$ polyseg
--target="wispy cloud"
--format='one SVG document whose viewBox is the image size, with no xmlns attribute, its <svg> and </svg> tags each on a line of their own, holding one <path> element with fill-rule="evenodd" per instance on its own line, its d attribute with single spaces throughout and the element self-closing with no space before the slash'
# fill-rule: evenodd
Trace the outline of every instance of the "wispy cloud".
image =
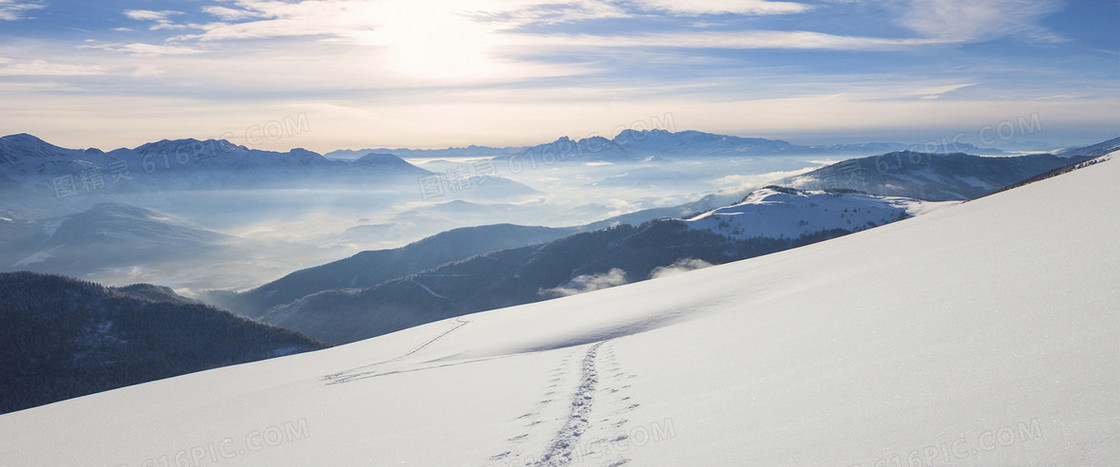
<svg viewBox="0 0 1120 467">
<path fill-rule="evenodd" d="M 978 83 L 965 83 L 961 84 L 956 84 L 930 87 L 919 89 L 912 92 L 912 95 L 920 96 L 925 99 L 935 99 L 939 98 L 943 95 L 963 88 L 974 86 Z"/>
<path fill-rule="evenodd" d="M 873 51 L 901 50 L 915 47 L 951 43 L 955 41 L 940 39 L 912 38 L 885 38 L 835 35 L 815 32 L 801 31 L 752 30 L 754 31 L 671 33 L 620 35 L 563 34 L 551 35 L 524 35 L 517 37 L 517 43 L 542 46 L 611 48 L 620 47 L 702 48 L 707 49 L 783 49 Z"/>
<path fill-rule="evenodd" d="M 43 60 L 36 60 L 26 63 L 17 63 L 0 67 L 0 75 L 5 76 L 83 76 L 104 74 L 106 71 L 105 67 L 99 66 L 81 65 L 58 63 L 53 63 Z M 0 60 L 0 64 L 5 63 Z"/>
<path fill-rule="evenodd" d="M 233 8 L 222 6 L 211 5 L 202 7 L 202 11 L 217 17 L 224 21 L 235 21 L 263 17 L 268 15 L 260 11 L 238 8 Z"/>
<path fill-rule="evenodd" d="M 46 8 L 46 3 L 39 1 L 0 0 L 0 21 L 16 21 L 28 18 L 27 13 L 31 11 Z"/>
<path fill-rule="evenodd" d="M 800 13 L 813 8 L 809 5 L 801 3 L 782 1 L 750 0 L 637 0 L 634 2 L 644 8 L 649 9 L 668 12 L 672 14 L 690 16 L 709 14 L 730 14 L 763 15 Z"/>
<path fill-rule="evenodd" d="M 1016 35 L 1048 42 L 1060 42 L 1066 40 L 1040 25 L 1039 20 L 1062 9 L 1062 2 L 1055 0 L 911 0 L 903 9 L 899 22 L 923 36 L 953 41 L 970 42 L 1011 35 Z"/>
<path fill-rule="evenodd" d="M 166 45 L 161 45 L 135 42 L 133 43 L 92 43 L 81 46 L 78 48 L 97 49 L 115 52 L 127 53 L 134 56 L 143 56 L 148 57 L 166 55 L 192 55 L 205 52 L 199 49 L 186 46 Z"/>
</svg>

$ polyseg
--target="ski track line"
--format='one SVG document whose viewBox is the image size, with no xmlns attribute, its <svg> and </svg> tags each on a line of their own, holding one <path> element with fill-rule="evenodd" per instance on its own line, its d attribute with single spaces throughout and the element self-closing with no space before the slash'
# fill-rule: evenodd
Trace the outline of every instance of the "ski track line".
<svg viewBox="0 0 1120 467">
<path fill-rule="evenodd" d="M 409 351 L 394 359 L 388 361 L 394 361 L 402 359 L 411 355 L 427 347 L 442 338 L 464 326 L 470 323 L 470 321 L 462 318 L 456 318 L 457 325 L 446 331 L 432 338 Z"/>
<path fill-rule="evenodd" d="M 538 425 L 543 423 L 542 412 L 546 411 L 556 400 L 560 383 L 567 378 L 569 363 L 574 357 L 581 353 L 576 349 L 572 349 L 563 356 L 557 367 L 550 372 L 548 376 L 552 378 L 540 400 L 530 411 L 515 418 L 514 421 L 525 424 L 518 430 L 520 434 L 507 438 L 506 450 L 489 457 L 485 465 L 491 467 L 521 467 L 533 465 L 534 461 L 530 459 L 525 459 L 525 453 L 520 444 L 536 439 L 538 435 L 552 437 L 550 433 L 538 433 Z"/>
<path fill-rule="evenodd" d="M 582 361 L 579 385 L 572 397 L 569 415 L 563 426 L 556 434 L 539 460 L 534 465 L 543 467 L 566 466 L 572 462 L 572 455 L 577 443 L 590 424 L 589 416 L 591 411 L 594 395 L 599 380 L 596 365 L 596 357 L 598 349 L 607 341 L 600 341 L 589 348 Z"/>
<path fill-rule="evenodd" d="M 366 365 L 341 372 L 324 376 L 323 379 L 328 384 L 335 384 L 347 382 L 354 379 L 362 379 L 368 375 L 377 373 L 372 371 L 364 372 L 357 372 L 357 370 L 376 366 L 401 360 L 420 351 L 453 332 L 470 323 L 470 321 L 463 318 L 456 318 L 455 321 L 459 323 L 442 333 L 431 338 L 408 351 L 394 358 Z"/>
</svg>

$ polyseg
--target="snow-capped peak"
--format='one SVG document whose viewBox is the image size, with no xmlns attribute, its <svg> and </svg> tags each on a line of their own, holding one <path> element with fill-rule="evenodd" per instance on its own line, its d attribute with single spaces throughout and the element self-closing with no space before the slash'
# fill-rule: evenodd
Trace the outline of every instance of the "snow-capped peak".
<svg viewBox="0 0 1120 467">
<path fill-rule="evenodd" d="M 702 229 L 733 238 L 746 239 L 761 237 L 795 239 L 805 235 L 834 230 L 857 231 L 885 224 L 928 211 L 932 208 L 957 203 L 951 202 L 937 203 L 902 197 L 885 197 L 847 191 L 811 191 L 775 186 L 769 186 L 749 193 L 742 202 L 710 211 L 684 221 L 693 229 Z"/>
</svg>

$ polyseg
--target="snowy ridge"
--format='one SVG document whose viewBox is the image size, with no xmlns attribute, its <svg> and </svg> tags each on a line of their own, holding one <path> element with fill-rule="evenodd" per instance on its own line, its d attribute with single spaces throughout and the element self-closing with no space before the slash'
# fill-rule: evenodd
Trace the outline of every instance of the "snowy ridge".
<svg viewBox="0 0 1120 467">
<path fill-rule="evenodd" d="M 166 456 L 211 464 L 210 444 L 221 464 L 525 465 L 557 458 L 574 465 L 891 465 L 930 464 L 1029 465 L 1110 465 L 1120 456 L 1120 402 L 1117 398 L 1120 330 L 1116 317 L 1115 259 L 1120 256 L 1115 230 L 1120 223 L 1120 163 L 1106 162 L 998 194 L 864 232 L 771 255 L 571 297 L 470 315 L 462 321 L 446 320 L 340 347 L 144 384 L 0 416 L 0 458 L 14 464 L 138 465 Z M 330 385 L 323 377 L 357 370 L 377 373 Z M 273 444 L 252 447 L 252 433 L 280 433 Z M 586 412 L 575 403 L 581 394 L 593 401 Z M 564 427 L 578 425 L 579 437 L 563 437 Z"/>
<path fill-rule="evenodd" d="M 875 196 L 857 193 L 806 191 L 773 186 L 751 192 L 742 202 L 710 211 L 685 221 L 690 228 L 706 230 L 732 238 L 747 239 L 762 237 L 773 238 L 796 238 L 818 232 L 833 230 L 858 231 L 885 224 L 958 203 L 954 202 L 930 202 L 909 198 Z"/>
</svg>

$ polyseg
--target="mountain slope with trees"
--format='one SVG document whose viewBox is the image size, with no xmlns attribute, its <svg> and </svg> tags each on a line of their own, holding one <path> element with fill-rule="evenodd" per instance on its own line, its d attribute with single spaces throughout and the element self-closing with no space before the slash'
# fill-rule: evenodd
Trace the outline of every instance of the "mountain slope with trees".
<svg viewBox="0 0 1120 467">
<path fill-rule="evenodd" d="M 65 277 L 26 272 L 0 273 L 0 356 L 0 376 L 4 389 L 0 394 L 0 413 L 14 411 L 106 390 L 213 368 L 321 349 L 329 345 L 292 331 L 261 324 L 203 304 L 193 303 L 166 290 L 147 285 L 113 288 Z"/>
</svg>

